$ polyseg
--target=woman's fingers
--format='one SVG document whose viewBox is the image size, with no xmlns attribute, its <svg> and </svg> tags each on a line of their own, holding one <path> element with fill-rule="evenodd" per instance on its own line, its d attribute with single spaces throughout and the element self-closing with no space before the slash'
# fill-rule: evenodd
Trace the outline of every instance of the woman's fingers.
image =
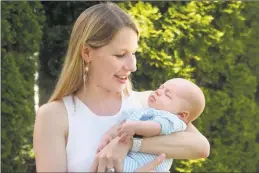
<svg viewBox="0 0 259 173">
<path fill-rule="evenodd" d="M 113 168 L 117 171 L 115 172 L 121 172 L 123 171 L 122 164 L 119 160 L 115 160 L 112 156 L 104 157 L 100 156 L 98 161 L 97 164 L 98 162 L 97 168 L 98 166 L 97 171 L 98 172 L 104 172 L 108 171 L 109 172 L 109 169 Z M 90 169 L 90 172 L 97 172 L 92 170 L 97 170 L 95 169 Z M 107 168 L 108 170 L 106 170 Z"/>
<path fill-rule="evenodd" d="M 126 140 L 125 141 L 126 145 L 129 141 L 130 143 L 130 141 L 132 137 L 131 136 L 127 136 Z"/>
<path fill-rule="evenodd" d="M 98 167 L 97 172 L 105 172 L 105 169 L 107 164 L 107 160 L 105 156 L 104 155 L 100 155 L 102 156 L 99 156 L 99 163 Z"/>
<path fill-rule="evenodd" d="M 97 154 L 102 150 L 103 146 L 101 145 L 100 145 L 97 150 L 96 153 Z"/>
<path fill-rule="evenodd" d="M 89 171 L 94 172 L 102 172 L 109 171 L 108 169 L 114 168 L 116 171 L 117 172 L 121 172 L 123 171 L 123 167 L 122 162 L 126 155 L 127 155 L 128 149 L 130 147 L 119 144 L 119 139 L 121 138 L 115 138 L 97 154 L 97 157 L 98 163 L 95 170 L 94 168 Z"/>
<path fill-rule="evenodd" d="M 99 162 L 98 161 L 98 157 L 95 157 L 95 159 L 90 168 L 89 172 L 96 172 L 97 170 L 97 169 Z"/>
<path fill-rule="evenodd" d="M 120 126 L 124 124 L 126 121 L 127 120 L 124 120 L 118 124 L 120 124 Z"/>
<path fill-rule="evenodd" d="M 122 127 L 121 125 L 117 130 L 117 134 L 118 136 L 118 132 L 121 131 Z"/>
<path fill-rule="evenodd" d="M 98 148 L 96 154 L 97 154 L 103 149 L 105 145 L 103 144 L 101 144 Z"/>
<path fill-rule="evenodd" d="M 122 136 L 124 132 L 123 132 L 122 128 L 119 128 L 118 131 L 117 136 L 121 137 Z"/>
<path fill-rule="evenodd" d="M 122 163 L 118 160 L 114 160 L 113 164 L 114 162 L 114 167 L 117 173 L 118 172 L 123 172 Z"/>
<path fill-rule="evenodd" d="M 120 136 L 118 134 L 119 132 L 119 130 L 120 132 L 123 127 L 123 125 L 126 121 L 125 120 L 121 122 L 119 128 L 117 130 L 117 136 Z"/>
<path fill-rule="evenodd" d="M 109 169 L 114 168 L 113 160 L 112 157 L 107 157 L 107 167 L 106 167 L 108 170 L 109 173 Z M 106 171 L 106 170 L 105 169 L 105 171 Z"/>
<path fill-rule="evenodd" d="M 146 172 L 151 171 L 151 173 L 153 169 L 164 161 L 165 157 L 165 154 L 162 154 L 160 155 L 152 161 L 144 166 L 140 168 L 139 168 L 134 172 Z"/>
<path fill-rule="evenodd" d="M 97 154 L 107 145 L 111 142 L 113 138 L 111 137 L 113 136 L 107 136 L 105 140 L 102 141 L 97 150 L 96 153 Z"/>
<path fill-rule="evenodd" d="M 120 143 L 124 143 L 127 137 L 127 134 L 125 133 L 123 133 L 120 138 L 119 141 Z"/>
</svg>

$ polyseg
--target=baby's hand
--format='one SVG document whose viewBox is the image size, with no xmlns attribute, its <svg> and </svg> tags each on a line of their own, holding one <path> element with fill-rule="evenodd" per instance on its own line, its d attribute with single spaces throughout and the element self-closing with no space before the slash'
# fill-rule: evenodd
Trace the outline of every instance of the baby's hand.
<svg viewBox="0 0 259 173">
<path fill-rule="evenodd" d="M 138 121 L 127 121 L 118 128 L 118 135 L 120 138 L 119 142 L 126 143 L 130 140 L 130 137 L 131 139 L 136 132 L 137 122 Z"/>
</svg>

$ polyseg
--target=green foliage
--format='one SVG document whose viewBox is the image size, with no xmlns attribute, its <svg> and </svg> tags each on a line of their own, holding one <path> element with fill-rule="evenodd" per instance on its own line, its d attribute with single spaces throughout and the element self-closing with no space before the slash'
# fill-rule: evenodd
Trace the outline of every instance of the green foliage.
<svg viewBox="0 0 259 173">
<path fill-rule="evenodd" d="M 46 16 L 46 22 L 44 26 L 44 30 L 42 42 L 43 46 L 41 47 L 39 56 L 41 65 L 40 69 L 48 75 L 48 76 L 56 78 L 60 72 L 66 52 L 66 50 L 68 43 L 69 35 L 72 29 L 74 23 L 77 18 L 80 14 L 82 12 L 87 8 L 93 5 L 98 4 L 98 2 L 59 2 L 43 1 L 42 4 L 44 8 Z"/>
<path fill-rule="evenodd" d="M 186 172 L 255 172 L 259 162 L 258 152 L 259 146 L 256 142 L 256 137 L 259 133 L 258 112 L 258 106 L 255 101 L 256 91 L 258 87 L 258 67 L 259 63 L 258 22 L 259 20 L 257 15 L 259 3 L 251 2 L 247 3 L 237 2 L 194 2 L 165 2 L 161 4 L 155 3 L 143 2 L 120 4 L 122 8 L 126 10 L 134 17 L 140 28 L 142 36 L 139 41 L 140 47 L 137 57 L 138 61 L 138 70 L 134 75 L 135 87 L 139 90 L 154 89 L 166 80 L 175 77 L 184 77 L 192 80 L 202 87 L 206 97 L 206 108 L 202 116 L 194 123 L 197 127 L 209 140 L 211 144 L 211 153 L 209 159 L 202 159 L 195 161 L 175 161 L 171 171 Z"/>
<path fill-rule="evenodd" d="M 1 163 L 3 172 L 26 171 L 28 167 L 27 163 L 31 158 L 29 153 L 32 149 L 32 132 L 35 114 L 34 105 L 34 76 L 36 69 L 37 56 L 33 54 L 38 51 L 42 33 L 42 25 L 44 18 L 40 2 L 2 2 L 2 18 L 1 22 L 2 26 L 2 31 L 1 35 L 2 41 L 1 51 L 2 55 L 2 66 L 1 70 L 2 76 L 2 95 L 1 99 L 2 103 L 2 126 L 1 135 L 2 143 L 1 147 L 2 153 L 2 158 Z"/>
</svg>

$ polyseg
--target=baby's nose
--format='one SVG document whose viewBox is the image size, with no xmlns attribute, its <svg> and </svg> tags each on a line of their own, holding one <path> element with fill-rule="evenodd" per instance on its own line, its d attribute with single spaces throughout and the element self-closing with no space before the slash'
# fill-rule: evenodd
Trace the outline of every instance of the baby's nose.
<svg viewBox="0 0 259 173">
<path fill-rule="evenodd" d="M 161 97 L 162 91 L 161 89 L 157 89 L 156 92 L 156 93 L 159 97 L 160 95 Z"/>
</svg>

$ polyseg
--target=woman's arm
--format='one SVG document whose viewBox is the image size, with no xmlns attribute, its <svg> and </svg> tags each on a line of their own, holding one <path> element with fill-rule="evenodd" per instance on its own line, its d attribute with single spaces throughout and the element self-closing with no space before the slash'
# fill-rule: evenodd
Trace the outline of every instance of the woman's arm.
<svg viewBox="0 0 259 173">
<path fill-rule="evenodd" d="M 33 140 L 36 163 L 37 172 L 67 172 L 66 157 L 66 152 L 65 148 L 66 144 L 65 139 L 65 135 L 68 129 L 68 122 L 65 108 L 62 102 L 53 102 L 45 105 L 41 106 L 37 112 L 35 124 L 34 129 L 34 136 Z"/>
<path fill-rule="evenodd" d="M 165 153 L 167 157 L 177 159 L 194 159 L 205 158 L 209 156 L 210 149 L 210 145 L 207 139 L 190 123 L 187 127 L 186 131 L 182 132 L 178 132 L 165 136 L 159 136 L 147 138 L 144 138 L 141 145 L 140 152 L 155 154 Z"/>
<path fill-rule="evenodd" d="M 169 158 L 180 159 L 193 159 L 204 158 L 209 156 L 210 149 L 210 145 L 207 139 L 190 123 L 189 123 L 186 130 L 183 132 L 178 132 L 165 136 L 158 136 L 154 137 L 146 138 L 143 139 L 142 144 L 140 150 L 142 152 L 154 154 L 158 154 L 165 153 Z M 148 97 L 151 93 L 153 91 L 145 91 L 143 92 L 134 92 L 136 97 L 140 102 L 144 108 L 148 108 Z"/>
</svg>

